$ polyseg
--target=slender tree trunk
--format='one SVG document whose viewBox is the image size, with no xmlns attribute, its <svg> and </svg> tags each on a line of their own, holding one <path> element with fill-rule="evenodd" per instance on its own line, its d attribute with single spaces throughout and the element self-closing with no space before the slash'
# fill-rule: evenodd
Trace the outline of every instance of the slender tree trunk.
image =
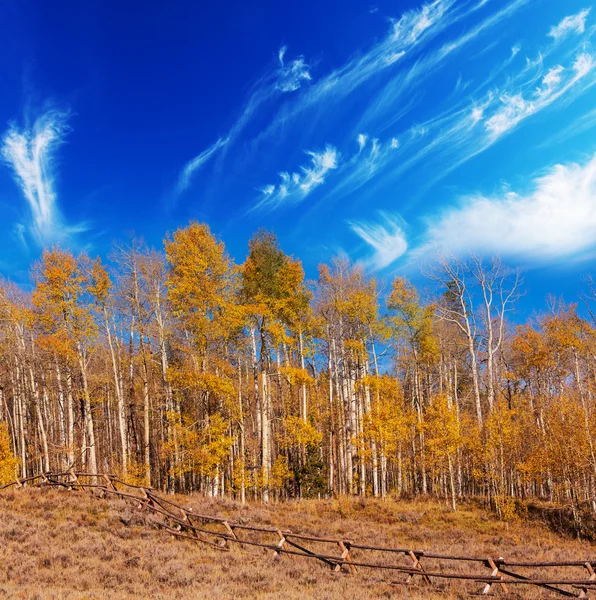
<svg viewBox="0 0 596 600">
<path fill-rule="evenodd" d="M 118 419 L 120 438 L 120 442 L 123 474 L 126 475 L 128 471 L 128 450 L 125 403 L 123 391 L 120 384 L 120 376 L 118 366 L 110 325 L 109 315 L 107 309 L 104 309 L 104 316 L 106 333 L 110 352 L 116 397 L 118 409 Z"/>
<path fill-rule="evenodd" d="M 89 459 L 89 468 L 91 473 L 95 474 L 98 472 L 97 467 L 97 458 L 93 417 L 90 394 L 88 387 L 87 372 L 86 361 L 81 343 L 79 341 L 77 345 L 79 356 L 79 364 L 81 372 L 83 388 L 85 415 L 85 425 L 87 441 L 87 447 Z"/>
<path fill-rule="evenodd" d="M 74 402 L 72 386 L 72 374 L 69 366 L 67 368 L 66 382 L 67 386 L 67 402 L 68 424 L 68 460 L 70 469 L 75 469 L 75 440 L 74 429 L 75 421 Z"/>
</svg>

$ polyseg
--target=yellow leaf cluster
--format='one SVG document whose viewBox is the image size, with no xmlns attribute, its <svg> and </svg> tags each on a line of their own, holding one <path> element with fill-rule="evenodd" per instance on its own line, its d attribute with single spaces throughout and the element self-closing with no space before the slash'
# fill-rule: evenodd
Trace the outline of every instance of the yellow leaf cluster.
<svg viewBox="0 0 596 600">
<path fill-rule="evenodd" d="M 14 456 L 11 449 L 10 438 L 7 425 L 3 423 L 0 423 L 0 485 L 4 485 L 13 481 L 17 478 L 17 470 L 20 463 L 19 459 Z"/>
<path fill-rule="evenodd" d="M 318 447 L 322 441 L 323 435 L 316 427 L 309 422 L 305 422 L 301 419 L 295 416 L 289 416 L 284 419 L 284 427 L 282 432 L 279 436 L 280 446 L 283 448 L 287 448 L 299 446 L 309 446 Z"/>
</svg>

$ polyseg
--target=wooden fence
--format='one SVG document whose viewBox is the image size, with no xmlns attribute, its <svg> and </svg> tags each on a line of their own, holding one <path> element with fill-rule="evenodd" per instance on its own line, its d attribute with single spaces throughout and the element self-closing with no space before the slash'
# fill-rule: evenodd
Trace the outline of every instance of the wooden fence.
<svg viewBox="0 0 596 600">
<path fill-rule="evenodd" d="M 507 560 L 502 557 L 456 556 L 403 548 L 394 548 L 369 545 L 350 540 L 301 534 L 283 529 L 249 525 L 222 518 L 197 513 L 157 494 L 152 488 L 129 484 L 112 475 L 104 474 L 98 475 L 70 471 L 65 473 L 46 473 L 13 482 L 0 488 L 4 490 L 12 486 L 19 488 L 27 485 L 56 487 L 71 490 L 81 490 L 97 494 L 102 497 L 113 496 L 135 503 L 139 509 L 150 511 L 158 517 L 160 526 L 173 535 L 204 544 L 222 551 L 228 551 L 232 546 L 265 548 L 278 556 L 316 560 L 328 566 L 332 571 L 358 575 L 377 571 L 387 583 L 399 584 L 422 583 L 442 588 L 448 580 L 455 580 L 469 587 L 478 585 L 476 593 L 488 594 L 497 591 L 507 593 L 510 586 L 534 586 L 560 596 L 587 598 L 590 591 L 596 592 L 596 559 L 556 562 L 532 562 Z M 406 576 L 398 582 L 390 579 L 399 573 Z"/>
</svg>

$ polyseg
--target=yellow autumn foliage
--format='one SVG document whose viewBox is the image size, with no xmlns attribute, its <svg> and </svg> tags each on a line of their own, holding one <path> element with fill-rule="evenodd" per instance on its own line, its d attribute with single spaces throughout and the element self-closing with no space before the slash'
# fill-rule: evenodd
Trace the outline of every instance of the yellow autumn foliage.
<svg viewBox="0 0 596 600">
<path fill-rule="evenodd" d="M 10 438 L 7 425 L 3 423 L 0 423 L 0 486 L 7 484 L 16 479 L 18 475 L 17 471 L 20 464 L 19 458 L 15 457 L 12 451 Z"/>
</svg>

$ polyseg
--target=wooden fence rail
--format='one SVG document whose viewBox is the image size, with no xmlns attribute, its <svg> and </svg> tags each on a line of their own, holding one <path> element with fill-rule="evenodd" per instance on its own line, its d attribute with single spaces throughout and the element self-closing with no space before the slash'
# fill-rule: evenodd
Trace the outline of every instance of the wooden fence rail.
<svg viewBox="0 0 596 600">
<path fill-rule="evenodd" d="M 26 485 L 55 487 L 98 494 L 103 497 L 114 496 L 136 504 L 139 509 L 150 511 L 160 518 L 159 525 L 172 535 L 198 542 L 223 551 L 228 551 L 233 544 L 243 548 L 250 546 L 269 550 L 276 556 L 298 557 L 319 561 L 337 572 L 342 571 L 355 575 L 370 570 L 383 572 L 383 578 L 398 573 L 406 575 L 405 579 L 388 583 L 411 584 L 416 576 L 416 582 L 437 586 L 442 581 L 456 580 L 468 584 L 480 584 L 484 587 L 476 591 L 485 594 L 497 591 L 508 592 L 508 586 L 534 586 L 561 596 L 587 598 L 590 591 L 596 593 L 596 559 L 563 561 L 535 562 L 508 560 L 502 557 L 457 556 L 410 549 L 368 545 L 349 540 L 303 534 L 283 529 L 250 525 L 215 516 L 199 514 L 157 494 L 152 488 L 127 483 L 110 474 L 94 474 L 69 471 L 62 473 L 45 473 L 10 483 L 0 488 L 2 490 L 15 486 L 21 488 Z M 487 572 L 461 572 L 462 563 L 486 567 Z M 532 572 L 519 573 L 521 568 Z"/>
</svg>

